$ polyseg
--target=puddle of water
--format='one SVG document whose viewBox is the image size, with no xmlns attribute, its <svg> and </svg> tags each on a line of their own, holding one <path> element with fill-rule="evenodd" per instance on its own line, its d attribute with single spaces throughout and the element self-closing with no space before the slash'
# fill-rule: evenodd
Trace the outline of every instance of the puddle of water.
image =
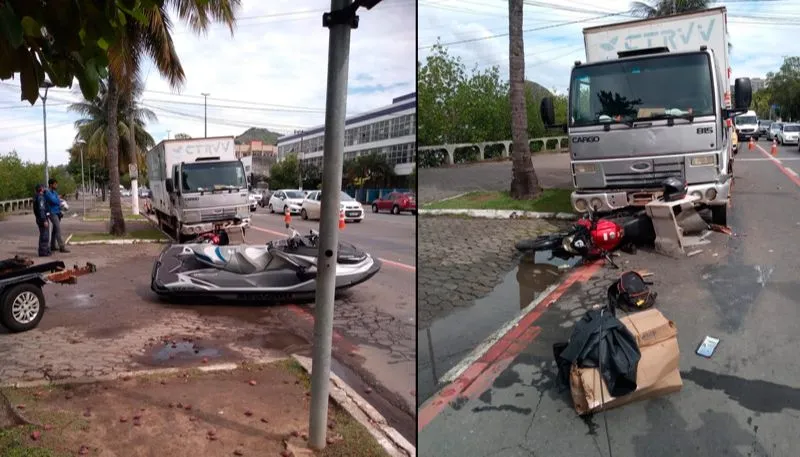
<svg viewBox="0 0 800 457">
<path fill-rule="evenodd" d="M 162 346 L 156 347 L 151 356 L 151 360 L 156 363 L 160 363 L 181 361 L 194 360 L 206 358 L 217 358 L 222 356 L 222 351 L 216 348 L 210 347 L 204 347 L 197 342 L 187 341 L 177 341 L 173 343 L 168 342 Z"/>
<path fill-rule="evenodd" d="M 417 401 L 419 406 L 438 389 L 438 380 L 449 370 L 469 354 L 472 350 L 503 325 L 514 318 L 546 289 L 559 281 L 565 271 L 576 264 L 581 259 L 577 258 L 566 261 L 559 259 L 549 259 L 549 252 L 537 252 L 535 257 L 527 255 L 521 258 L 519 266 L 506 274 L 498 285 L 486 296 L 475 301 L 474 305 L 457 311 L 435 322 L 429 327 L 418 332 L 418 378 Z"/>
</svg>

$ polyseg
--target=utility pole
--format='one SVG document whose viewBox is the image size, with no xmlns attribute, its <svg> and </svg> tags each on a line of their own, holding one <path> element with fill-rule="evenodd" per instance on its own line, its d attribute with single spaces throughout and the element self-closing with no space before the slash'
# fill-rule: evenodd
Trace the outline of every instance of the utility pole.
<svg viewBox="0 0 800 457">
<path fill-rule="evenodd" d="M 169 141 L 170 137 L 170 134 L 171 130 L 167 130 L 167 138 Z"/>
<path fill-rule="evenodd" d="M 357 9 L 361 6 L 371 9 L 381 0 L 356 0 L 355 4 L 348 0 L 331 0 L 331 12 L 323 14 L 323 26 L 330 29 L 329 40 L 323 164 L 322 200 L 321 205 L 317 275 L 317 285 L 315 297 L 314 329 L 309 436 L 309 445 L 315 449 L 324 449 L 326 442 L 331 356 L 336 269 L 338 253 L 338 219 L 340 207 L 340 192 L 342 181 L 343 155 L 351 29 L 358 26 Z"/>
<path fill-rule="evenodd" d="M 86 187 L 84 177 L 84 150 L 86 143 L 82 141 L 78 143 L 80 150 L 81 169 L 82 189 L 83 211 L 83 218 L 86 219 Z"/>
<path fill-rule="evenodd" d="M 204 137 L 207 138 L 207 97 L 211 94 L 209 93 L 201 93 L 202 96 L 204 96 Z"/>
<path fill-rule="evenodd" d="M 47 133 L 46 124 L 47 126 L 46 113 L 46 104 L 48 89 L 54 84 L 46 80 L 44 80 L 40 87 L 44 88 L 45 92 L 43 96 L 39 95 L 42 99 L 43 103 L 43 115 L 44 137 L 44 163 L 45 185 L 49 185 L 49 177 L 48 156 Z"/>
<path fill-rule="evenodd" d="M 295 130 L 294 133 L 297 134 L 299 133 L 301 135 L 300 140 L 300 148 L 298 156 L 298 169 L 299 189 L 302 190 L 303 188 L 302 165 L 302 162 L 304 158 L 304 148 L 303 150 L 304 142 L 304 130 Z"/>
</svg>

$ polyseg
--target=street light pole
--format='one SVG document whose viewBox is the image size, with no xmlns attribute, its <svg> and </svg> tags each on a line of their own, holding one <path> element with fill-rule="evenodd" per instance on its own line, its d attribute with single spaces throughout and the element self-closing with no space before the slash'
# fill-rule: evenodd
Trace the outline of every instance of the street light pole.
<svg viewBox="0 0 800 457">
<path fill-rule="evenodd" d="M 84 156 L 83 151 L 86 144 L 84 141 L 79 143 L 80 150 L 81 168 L 82 190 L 83 210 L 83 218 L 86 219 L 86 187 L 84 177 Z"/>
<path fill-rule="evenodd" d="M 167 140 L 171 139 L 170 138 L 170 134 L 171 130 L 167 130 Z"/>
<path fill-rule="evenodd" d="M 330 29 L 329 38 L 323 167 L 322 198 L 321 207 L 314 318 L 314 327 L 309 434 L 309 445 L 315 449 L 323 449 L 326 443 L 331 357 L 336 269 L 338 253 L 338 219 L 340 207 L 340 191 L 342 183 L 343 154 L 345 129 L 348 73 L 351 29 L 358 27 L 357 7 L 364 6 L 370 10 L 381 0 L 356 0 L 355 4 L 348 0 L 331 0 L 331 12 L 323 14 L 323 26 Z"/>
<path fill-rule="evenodd" d="M 301 135 L 300 140 L 300 150 L 298 156 L 298 169 L 299 189 L 302 190 L 303 188 L 302 165 L 302 162 L 304 158 L 304 152 L 303 148 L 304 144 L 304 130 L 295 130 L 295 134 L 299 133 Z"/>
<path fill-rule="evenodd" d="M 202 96 L 204 96 L 204 137 L 207 138 L 207 97 L 211 94 L 209 93 L 201 93 Z"/>
<path fill-rule="evenodd" d="M 46 106 L 47 94 L 50 87 L 54 87 L 52 83 L 46 80 L 39 86 L 45 89 L 44 97 L 40 93 L 43 103 L 43 115 L 44 137 L 44 165 L 45 181 L 45 185 L 47 185 L 49 181 L 48 154 L 47 137 L 47 133 Z"/>
</svg>

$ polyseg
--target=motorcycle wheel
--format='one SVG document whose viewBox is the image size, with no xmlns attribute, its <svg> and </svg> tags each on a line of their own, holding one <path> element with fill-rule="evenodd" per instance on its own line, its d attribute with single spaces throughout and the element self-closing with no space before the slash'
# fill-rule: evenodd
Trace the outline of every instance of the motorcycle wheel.
<svg viewBox="0 0 800 457">
<path fill-rule="evenodd" d="M 566 234 L 561 233 L 555 234 L 540 236 L 534 239 L 519 240 L 515 246 L 518 251 L 531 251 L 552 250 L 562 246 L 562 241 Z"/>
</svg>

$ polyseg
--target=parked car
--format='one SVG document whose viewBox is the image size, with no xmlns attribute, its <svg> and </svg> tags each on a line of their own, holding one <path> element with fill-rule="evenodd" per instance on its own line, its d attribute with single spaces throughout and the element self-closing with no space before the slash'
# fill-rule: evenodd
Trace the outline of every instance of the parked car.
<svg viewBox="0 0 800 457">
<path fill-rule="evenodd" d="M 150 192 L 150 190 L 146 187 L 140 187 L 138 191 L 139 198 L 149 198 Z"/>
<path fill-rule="evenodd" d="M 345 221 L 360 222 L 364 220 L 365 212 L 361 204 L 345 192 L 341 192 L 340 201 L 340 209 L 344 211 Z M 321 211 L 321 203 L 322 191 L 310 191 L 302 203 L 301 216 L 304 220 L 313 219 L 319 219 Z"/>
<path fill-rule="evenodd" d="M 784 123 L 778 122 L 773 122 L 770 126 L 770 127 L 767 134 L 767 139 L 771 141 L 776 139 L 777 135 L 781 128 L 783 124 Z"/>
<path fill-rule="evenodd" d="M 782 145 L 789 144 L 798 144 L 800 139 L 800 124 L 783 124 L 782 128 L 778 134 L 778 143 Z"/>
<path fill-rule="evenodd" d="M 417 207 L 415 197 L 413 193 L 393 192 L 381 197 L 372 202 L 372 212 L 377 213 L 380 211 L 389 211 L 393 214 L 399 214 L 402 212 L 410 212 L 415 215 L 417 214 Z"/>
<path fill-rule="evenodd" d="M 248 197 L 248 201 L 250 208 L 251 212 L 255 212 L 257 209 L 259 205 L 259 203 L 262 197 L 261 194 L 253 192 L 249 192 Z"/>
<path fill-rule="evenodd" d="M 735 130 L 736 129 L 732 129 L 732 150 L 735 156 L 738 152 L 738 136 Z"/>
<path fill-rule="evenodd" d="M 268 207 L 270 212 L 273 213 L 277 212 L 281 214 L 284 212 L 286 207 L 288 207 L 291 214 L 299 214 L 301 210 L 301 205 L 304 198 L 303 192 L 301 190 L 293 189 L 282 189 L 274 192 L 274 194 L 270 197 Z"/>
<path fill-rule="evenodd" d="M 758 132 L 759 136 L 767 136 L 768 133 L 771 125 L 772 125 L 773 121 L 769 120 L 759 120 L 758 128 Z"/>
</svg>

